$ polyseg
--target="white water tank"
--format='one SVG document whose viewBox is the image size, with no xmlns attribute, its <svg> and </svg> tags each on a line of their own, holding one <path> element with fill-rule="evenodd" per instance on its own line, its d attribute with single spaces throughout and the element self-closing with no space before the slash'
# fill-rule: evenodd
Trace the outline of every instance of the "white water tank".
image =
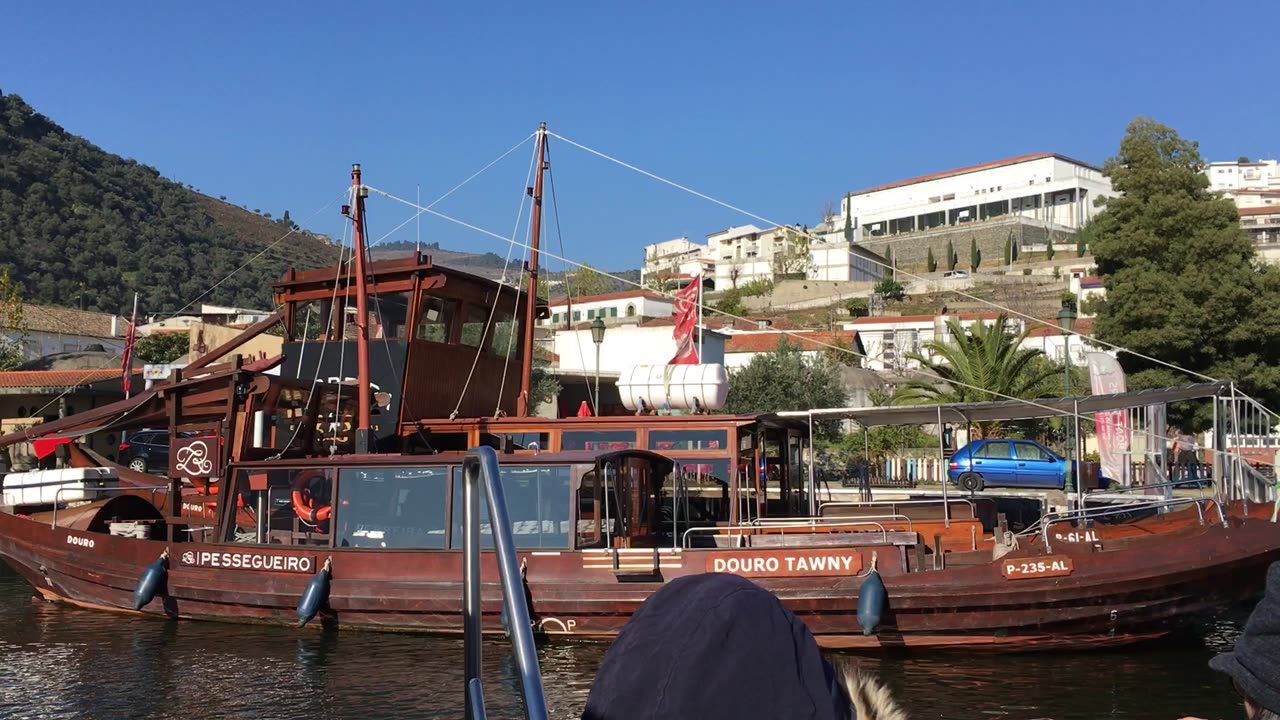
<svg viewBox="0 0 1280 720">
<path fill-rule="evenodd" d="M 623 404 L 630 410 L 639 409 L 642 398 L 647 409 L 693 410 L 696 401 L 698 409 L 717 410 L 724 407 L 729 387 L 726 369 L 719 364 L 676 365 L 641 365 L 624 368 L 617 383 Z"/>
</svg>

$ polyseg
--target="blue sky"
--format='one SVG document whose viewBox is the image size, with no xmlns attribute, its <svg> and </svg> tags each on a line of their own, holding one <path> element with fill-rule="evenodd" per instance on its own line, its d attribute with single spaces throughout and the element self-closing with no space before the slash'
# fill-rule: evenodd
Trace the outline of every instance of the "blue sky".
<svg viewBox="0 0 1280 720">
<path fill-rule="evenodd" d="M 1280 2 L 1189 2 L 778 3 L 745 2 L 296 3 L 21 3 L 5 8 L 5 43 L 0 49 L 0 90 L 17 94 L 70 130 L 215 196 L 279 215 L 283 210 L 318 232 L 341 233 L 336 208 L 311 216 L 347 185 L 350 162 L 363 163 L 366 183 L 411 198 L 419 183 L 424 201 L 434 199 L 533 131 L 544 119 L 552 130 L 776 221 L 814 224 L 826 202 L 869 185 L 1028 152 L 1052 151 L 1099 163 L 1114 152 L 1129 119 L 1148 114 L 1199 141 L 1206 158 L 1278 155 L 1280 95 L 1265 81 Z M 616 269 L 639 266 L 643 244 L 685 235 L 695 239 L 748 219 L 562 145 L 551 145 L 565 252 L 574 259 Z M 504 235 L 512 229 L 532 148 L 526 145 L 437 208 Z M 503 242 L 433 219 L 423 219 L 422 238 L 452 249 L 507 252 Z M 372 235 L 380 237 L 412 212 L 383 200 L 369 204 Z M 414 239 L 413 222 L 390 239 Z M 548 225 L 550 249 L 559 252 L 554 224 Z"/>
</svg>

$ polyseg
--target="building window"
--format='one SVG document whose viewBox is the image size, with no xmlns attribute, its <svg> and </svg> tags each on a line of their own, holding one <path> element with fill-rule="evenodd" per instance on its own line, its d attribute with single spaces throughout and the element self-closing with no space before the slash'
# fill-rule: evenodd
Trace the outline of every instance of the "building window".
<svg viewBox="0 0 1280 720">
<path fill-rule="evenodd" d="M 597 312 L 593 309 L 588 309 L 587 314 L 587 319 L 591 319 L 595 317 L 595 312 Z"/>
<path fill-rule="evenodd" d="M 631 317 L 635 316 L 636 312 L 636 308 L 635 308 L 634 304 L 628 304 L 625 310 L 625 317 Z"/>
<path fill-rule="evenodd" d="M 581 317 L 581 311 L 573 311 L 573 318 L 574 322 L 576 322 L 580 321 Z"/>
<path fill-rule="evenodd" d="M 614 318 L 618 317 L 618 311 L 617 307 L 610 307 L 609 310 L 609 316 Z"/>
</svg>

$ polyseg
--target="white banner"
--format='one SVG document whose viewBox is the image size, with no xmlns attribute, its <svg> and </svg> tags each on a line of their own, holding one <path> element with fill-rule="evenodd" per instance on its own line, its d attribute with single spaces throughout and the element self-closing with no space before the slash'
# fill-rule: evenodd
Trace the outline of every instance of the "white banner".
<svg viewBox="0 0 1280 720">
<path fill-rule="evenodd" d="M 1120 482 L 1128 476 L 1125 465 L 1129 449 L 1129 424 L 1126 410 L 1113 410 L 1095 413 L 1095 420 L 1101 476 Z M 1126 391 L 1126 383 L 1124 371 L 1114 357 L 1102 352 L 1088 352 L 1087 359 L 1092 393 L 1097 395 L 1122 393 Z"/>
</svg>

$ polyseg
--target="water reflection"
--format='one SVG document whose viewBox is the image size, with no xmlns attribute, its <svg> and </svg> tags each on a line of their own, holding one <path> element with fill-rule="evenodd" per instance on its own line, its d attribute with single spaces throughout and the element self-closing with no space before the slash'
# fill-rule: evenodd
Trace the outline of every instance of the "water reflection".
<svg viewBox="0 0 1280 720">
<path fill-rule="evenodd" d="M 209 718 L 297 720 L 415 718 L 457 718 L 462 714 L 462 640 L 361 632 L 326 633 L 272 627 L 137 619 L 32 602 L 32 592 L 20 579 L 0 577 L 0 717 L 26 719 Z M 841 657 L 881 676 L 915 719 L 971 720 L 975 718 L 1094 720 L 1101 718 L 1172 720 L 1190 714 L 1216 719 L 1242 716 L 1225 681 L 1205 668 L 1211 654 L 1231 646 L 1247 614 L 1247 608 L 1201 628 L 1202 641 L 1135 650 L 1061 655 L 987 655 L 967 653 Z M 578 718 L 605 647 L 559 644 L 542 648 L 540 656 L 551 715 L 555 718 Z M 484 681 L 490 717 L 509 718 L 520 714 L 519 675 L 504 642 L 485 644 Z"/>
</svg>

